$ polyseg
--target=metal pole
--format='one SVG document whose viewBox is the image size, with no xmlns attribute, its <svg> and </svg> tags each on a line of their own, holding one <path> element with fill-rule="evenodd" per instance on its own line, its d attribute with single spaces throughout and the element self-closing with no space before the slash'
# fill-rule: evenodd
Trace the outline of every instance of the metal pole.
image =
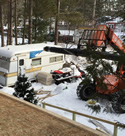
<svg viewBox="0 0 125 136">
<path fill-rule="evenodd" d="M 43 108 L 45 109 L 45 103 L 41 103 L 43 104 Z"/>
<path fill-rule="evenodd" d="M 118 127 L 117 122 L 114 126 L 114 136 L 117 136 L 117 131 Z"/>
<path fill-rule="evenodd" d="M 73 119 L 71 120 L 76 121 L 76 115 L 73 111 L 72 118 Z"/>
</svg>

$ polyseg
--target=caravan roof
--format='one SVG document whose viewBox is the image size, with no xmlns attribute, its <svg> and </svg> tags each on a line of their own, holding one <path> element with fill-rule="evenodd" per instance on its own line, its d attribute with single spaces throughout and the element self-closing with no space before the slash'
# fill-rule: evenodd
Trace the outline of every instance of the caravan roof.
<svg viewBox="0 0 125 136">
<path fill-rule="evenodd" d="M 44 47 L 48 45 L 48 44 L 42 43 L 38 43 L 40 44 L 34 44 L 20 45 L 14 46 L 16 45 L 12 45 L 5 47 L 1 47 L 0 50 L 0 56 L 6 57 L 7 58 L 11 58 L 13 55 L 23 53 L 34 51 L 43 50 Z M 49 46 L 53 46 L 55 45 L 51 45 L 49 44 Z"/>
</svg>

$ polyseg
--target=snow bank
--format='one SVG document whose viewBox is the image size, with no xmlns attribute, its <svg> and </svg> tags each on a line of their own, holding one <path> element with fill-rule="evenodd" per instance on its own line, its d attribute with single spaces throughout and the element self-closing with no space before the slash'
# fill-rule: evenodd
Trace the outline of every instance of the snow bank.
<svg viewBox="0 0 125 136">
<path fill-rule="evenodd" d="M 59 84 L 55 90 L 51 92 L 51 95 L 56 95 L 64 92 L 65 89 L 66 91 L 67 87 L 66 85 L 62 83 L 63 84 Z"/>
</svg>

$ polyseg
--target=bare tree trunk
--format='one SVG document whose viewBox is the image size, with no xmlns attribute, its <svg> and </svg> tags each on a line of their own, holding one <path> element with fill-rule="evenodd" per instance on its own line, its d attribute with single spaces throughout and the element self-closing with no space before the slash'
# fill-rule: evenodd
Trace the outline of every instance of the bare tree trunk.
<svg viewBox="0 0 125 136">
<path fill-rule="evenodd" d="M 13 5 L 12 7 L 13 3 L 13 0 L 10 0 L 10 43 L 8 44 L 12 45 L 13 41 Z"/>
<path fill-rule="evenodd" d="M 15 45 L 19 44 L 17 42 L 17 0 L 15 0 Z"/>
<path fill-rule="evenodd" d="M 93 13 L 93 22 L 92 23 L 94 29 L 95 26 L 95 16 L 96 4 L 96 0 L 94 0 Z"/>
<path fill-rule="evenodd" d="M 29 39 L 28 43 L 31 44 L 32 44 L 32 7 L 33 1 L 31 0 L 29 0 Z"/>
<path fill-rule="evenodd" d="M 26 23 L 26 9 L 25 11 L 26 7 L 26 0 L 25 0 L 24 5 L 24 22 L 23 31 L 23 35 L 22 44 L 24 44 L 25 35 Z"/>
<path fill-rule="evenodd" d="M 11 44 L 10 43 L 10 1 L 8 1 L 8 24 L 7 37 L 7 45 Z"/>
<path fill-rule="evenodd" d="M 51 35 L 52 27 L 52 20 L 50 16 L 49 20 L 50 24 L 49 28 L 49 32 Z"/>
<path fill-rule="evenodd" d="M 12 6 L 12 0 L 9 0 L 8 3 L 8 28 L 7 41 L 7 45 L 12 45 L 13 41 L 13 15 L 12 12 L 13 14 L 12 9 L 13 9 Z"/>
<path fill-rule="evenodd" d="M 34 41 L 38 40 L 37 39 L 37 17 L 35 17 L 36 19 L 35 18 L 34 30 L 35 35 L 34 36 Z"/>
<path fill-rule="evenodd" d="M 3 6 L 0 2 L 0 22 L 1 26 L 0 24 L 1 30 L 1 46 L 4 47 L 4 35 L 3 22 Z"/>
<path fill-rule="evenodd" d="M 60 0 L 57 0 L 57 14 L 55 24 L 55 45 L 59 44 L 58 43 L 58 22 L 59 18 L 60 6 Z"/>
</svg>

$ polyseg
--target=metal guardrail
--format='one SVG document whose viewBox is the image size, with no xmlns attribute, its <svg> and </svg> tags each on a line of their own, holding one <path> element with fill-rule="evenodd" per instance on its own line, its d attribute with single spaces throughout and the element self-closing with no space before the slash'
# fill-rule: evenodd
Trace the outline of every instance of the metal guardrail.
<svg viewBox="0 0 125 136">
<path fill-rule="evenodd" d="M 41 103 L 43 104 L 43 108 L 46 108 L 44 107 L 48 106 L 62 110 L 72 113 L 72 120 L 75 121 L 76 121 L 76 115 L 78 115 L 93 119 L 106 123 L 114 126 L 114 129 L 113 136 L 117 136 L 118 128 L 119 127 L 125 128 L 125 124 L 122 124 L 118 122 L 113 122 L 99 118 L 95 117 L 85 114 L 70 110 L 60 107 L 46 103 Z"/>
</svg>

